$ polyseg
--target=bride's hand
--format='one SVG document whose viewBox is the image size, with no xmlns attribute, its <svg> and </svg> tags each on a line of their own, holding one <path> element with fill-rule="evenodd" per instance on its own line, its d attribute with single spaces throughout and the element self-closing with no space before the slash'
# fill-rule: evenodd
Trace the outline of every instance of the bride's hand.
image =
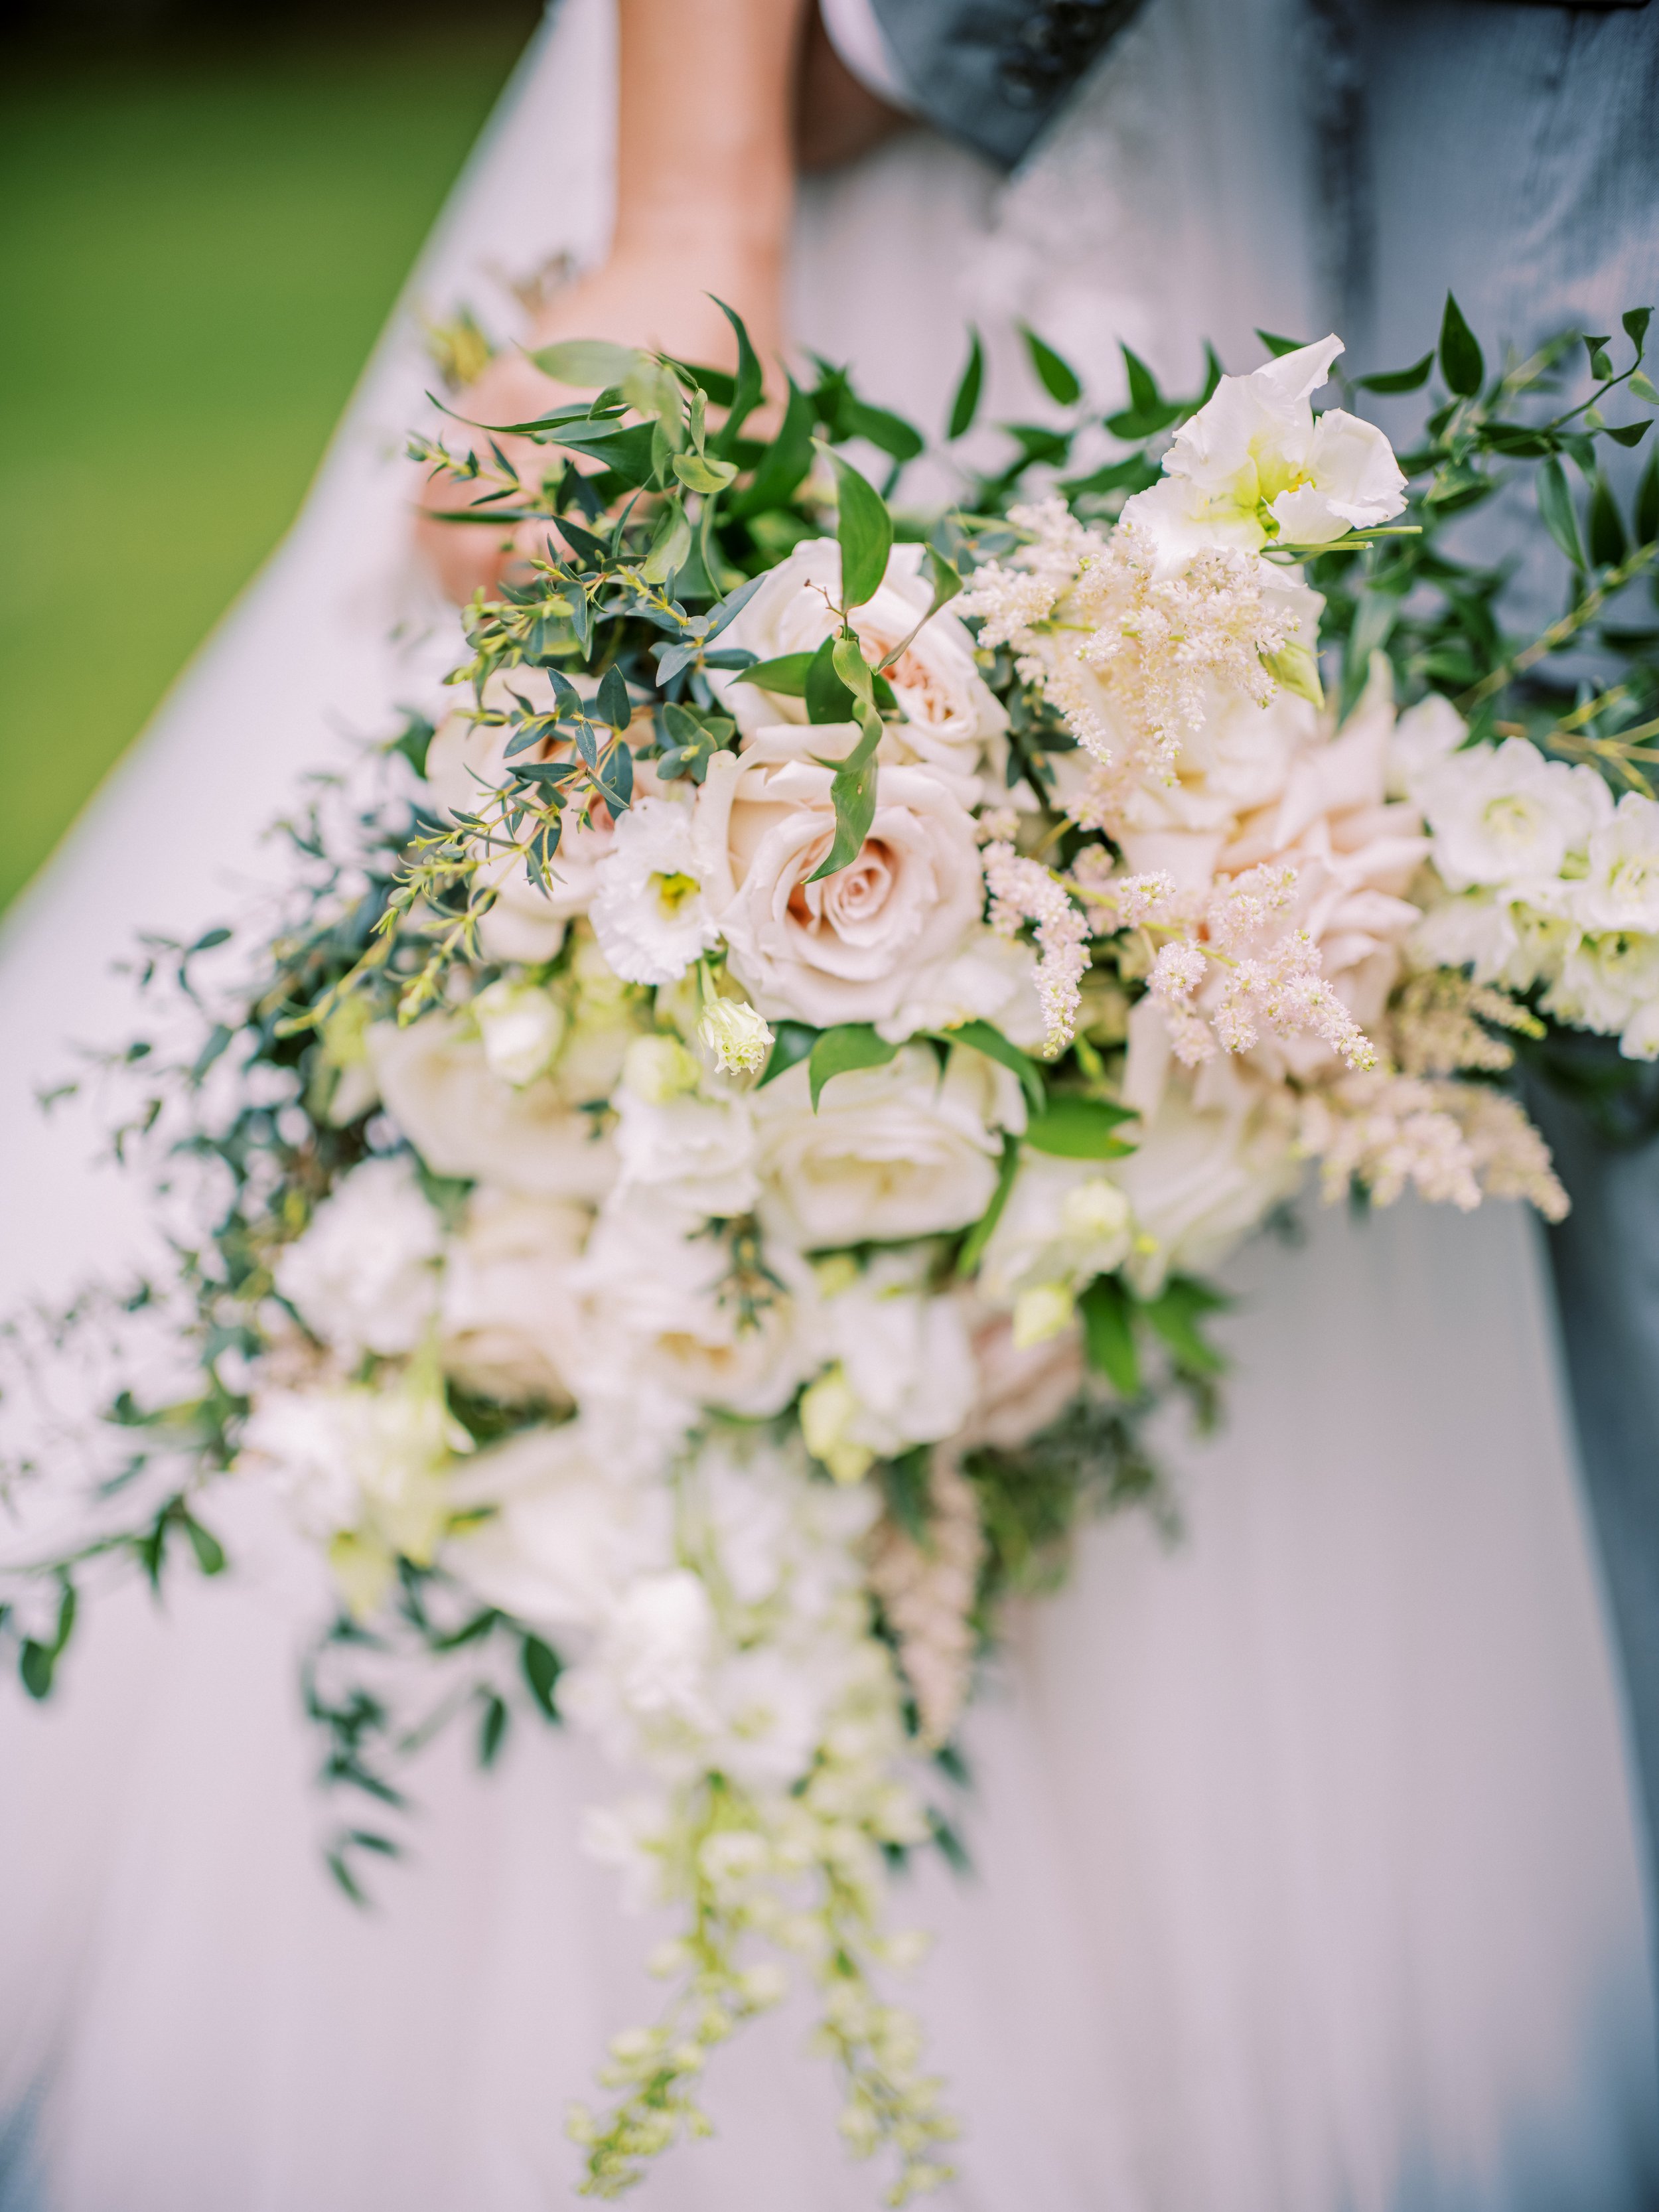
<svg viewBox="0 0 1659 2212">
<path fill-rule="evenodd" d="M 454 412 L 472 422 L 488 425 L 528 421 L 580 395 L 545 375 L 529 357 L 530 352 L 565 340 L 591 337 L 671 354 L 679 359 L 730 370 L 737 364 L 732 329 L 710 293 L 716 292 L 742 316 L 766 370 L 769 389 L 776 387 L 781 337 L 778 271 L 760 258 L 709 255 L 699 264 L 708 288 L 688 281 L 684 259 L 637 252 L 618 254 L 562 291 L 544 308 L 522 343 L 496 356 L 478 379 L 454 403 Z M 471 505 L 483 489 L 440 471 L 424 487 L 416 536 L 447 595 L 463 604 L 480 587 L 489 589 L 549 540 L 549 526 L 540 522 L 496 532 L 481 524 L 444 522 L 434 517 Z M 556 450 L 525 437 L 497 441 L 531 486 L 558 465 Z M 466 442 L 483 444 L 477 433 L 462 432 Z"/>
</svg>

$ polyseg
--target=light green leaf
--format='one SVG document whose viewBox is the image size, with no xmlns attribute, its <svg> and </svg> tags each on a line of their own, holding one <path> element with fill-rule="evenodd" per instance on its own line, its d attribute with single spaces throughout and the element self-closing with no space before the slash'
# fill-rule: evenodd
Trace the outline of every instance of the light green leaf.
<svg viewBox="0 0 1659 2212">
<path fill-rule="evenodd" d="M 1042 1111 L 1030 1118 L 1024 1139 L 1033 1149 L 1060 1158 L 1105 1159 L 1124 1156 L 1136 1148 L 1112 1133 L 1121 1124 L 1138 1118 L 1127 1109 L 1073 1093 L 1051 1094 Z"/>
<path fill-rule="evenodd" d="M 970 1274 L 979 1261 L 1006 1203 L 1018 1168 L 1019 1155 L 1018 1139 L 1005 1133 L 1002 1155 L 996 1186 L 986 1212 L 970 1229 L 960 1249 L 957 1263 L 957 1273 L 963 1276 Z"/>
<path fill-rule="evenodd" d="M 709 459 L 706 454 L 687 453 L 674 454 L 672 464 L 674 473 L 690 489 L 706 495 L 722 490 L 732 481 L 737 472 L 735 465 L 732 462 Z"/>
<path fill-rule="evenodd" d="M 738 673 L 733 681 L 758 688 L 780 696 L 805 697 L 808 674 L 815 659 L 815 652 L 802 651 L 751 664 Z"/>
<path fill-rule="evenodd" d="M 1554 541 L 1576 568 L 1582 569 L 1587 565 L 1579 532 L 1577 520 L 1565 472 L 1559 458 L 1553 456 L 1541 464 L 1538 471 L 1537 497 L 1540 514 Z"/>
<path fill-rule="evenodd" d="M 807 1057 L 812 1109 L 817 1110 L 824 1085 L 837 1074 L 888 1064 L 896 1055 L 900 1047 L 884 1041 L 870 1024 L 848 1024 L 828 1030 L 818 1036 Z"/>
<path fill-rule="evenodd" d="M 677 498 L 664 508 L 641 570 L 642 579 L 648 584 L 662 584 L 678 573 L 690 554 L 692 541 L 691 526 L 682 503 Z"/>
<path fill-rule="evenodd" d="M 531 352 L 530 358 L 544 373 L 558 382 L 580 389 L 622 386 L 631 377 L 655 366 L 649 356 L 603 339 L 574 339 Z"/>
<path fill-rule="evenodd" d="M 1045 1091 L 1041 1072 L 1034 1060 L 988 1022 L 975 1018 L 948 1030 L 932 1033 L 946 1044 L 969 1046 L 1010 1069 L 1018 1078 L 1033 1113 L 1041 1113 L 1044 1108 Z"/>
</svg>

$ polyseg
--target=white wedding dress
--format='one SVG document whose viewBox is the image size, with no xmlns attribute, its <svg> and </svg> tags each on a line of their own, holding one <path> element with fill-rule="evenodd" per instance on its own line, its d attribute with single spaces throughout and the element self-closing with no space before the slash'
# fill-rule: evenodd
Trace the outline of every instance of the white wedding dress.
<svg viewBox="0 0 1659 2212">
<path fill-rule="evenodd" d="M 946 2206 L 973 2212 L 1625 2212 L 1659 2201 L 1659 2094 L 1643 1880 L 1617 1689 L 1580 1510 L 1533 1225 L 1510 1207 L 1464 1218 L 1405 1206 L 1361 1225 L 1313 1208 L 1304 1249 L 1261 1243 L 1240 1258 L 1227 1427 L 1207 1444 L 1171 1436 L 1188 1529 L 1173 1549 L 1134 1517 L 1091 1532 L 1067 1595 L 1029 1613 L 969 1729 L 974 1879 L 919 1873 L 904 1911 L 941 1938 L 917 1994 L 967 2127 Z M 576 2170 L 561 2124 L 609 2033 L 651 2008 L 641 1930 L 576 1846 L 579 1808 L 615 1787 L 578 1743 L 525 1734 L 488 1777 L 452 1743 L 418 1771 L 415 1856 L 381 1875 L 374 1911 L 354 1913 L 325 1876 L 293 1656 L 307 1626 L 280 1562 L 226 1586 L 179 1577 L 161 1613 L 135 1593 L 95 1614 L 49 1708 L 0 1698 L 0 2212 L 528 2212 L 561 2200 Z M 1012 185 L 921 134 L 808 193 L 799 222 L 795 327 L 803 341 L 856 362 L 872 396 L 939 418 L 970 313 L 988 331 L 1001 411 L 1031 410 L 1006 332 L 1024 316 L 1073 357 L 1103 365 L 1121 334 L 1179 383 L 1196 376 L 1200 332 L 1247 363 L 1249 325 L 1313 332 L 1296 161 L 1269 130 L 1288 65 L 1272 0 L 1153 0 L 1042 156 Z M 137 926 L 192 933 L 245 901 L 280 865 L 256 838 L 301 773 L 428 687 L 446 637 L 406 552 L 406 480 L 391 458 L 428 380 L 410 319 L 400 316 L 370 370 L 302 520 L 11 921 L 3 944 L 0 1295 L 68 1285 L 143 1243 L 139 1204 L 110 1171 L 88 1171 L 85 1121 L 40 1122 L 27 1091 L 63 1066 L 64 1041 L 120 1035 L 131 1015 L 104 969 Z M 501 273 L 602 248 L 609 211 L 581 177 L 605 174 L 613 37 L 606 0 L 570 0 L 531 54 L 415 279 L 410 301 L 505 310 Z M 644 2197 L 660 2212 L 844 2212 L 875 2202 L 875 2178 L 837 2153 L 832 2092 L 790 2013 L 747 2031 L 712 2070 L 718 2139 L 672 2155 Z"/>
</svg>

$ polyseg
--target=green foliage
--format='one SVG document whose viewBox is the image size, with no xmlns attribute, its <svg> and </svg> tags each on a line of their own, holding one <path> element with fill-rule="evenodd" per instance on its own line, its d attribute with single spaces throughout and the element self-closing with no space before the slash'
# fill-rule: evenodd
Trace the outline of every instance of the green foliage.
<svg viewBox="0 0 1659 2212">
<path fill-rule="evenodd" d="M 1125 1123 L 1137 1118 L 1131 1111 L 1110 1101 L 1073 1092 L 1051 1092 L 1043 1109 L 1030 1117 L 1024 1141 L 1036 1152 L 1067 1158 L 1103 1159 L 1123 1157 L 1135 1149 L 1115 1133 Z"/>
<path fill-rule="evenodd" d="M 981 340 L 977 329 L 970 329 L 969 355 L 952 400 L 947 422 L 946 438 L 953 441 L 966 434 L 975 418 L 983 386 L 984 361 Z"/>
<path fill-rule="evenodd" d="M 899 1047 L 885 1041 L 868 1024 L 846 1024 L 819 1033 L 811 1045 L 808 1057 L 809 1083 L 813 1109 L 817 1111 L 824 1086 L 837 1074 L 887 1064 L 896 1055 Z"/>
</svg>

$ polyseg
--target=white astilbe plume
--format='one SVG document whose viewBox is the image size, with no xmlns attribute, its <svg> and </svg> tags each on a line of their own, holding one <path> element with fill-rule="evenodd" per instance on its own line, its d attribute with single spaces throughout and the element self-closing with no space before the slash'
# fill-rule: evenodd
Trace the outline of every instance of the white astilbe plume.
<svg viewBox="0 0 1659 2212">
<path fill-rule="evenodd" d="M 971 1617 L 984 1541 L 975 1493 L 951 1456 L 941 1450 L 932 1456 L 927 1536 L 920 1542 L 890 1518 L 883 1521 L 873 1536 L 870 1561 L 870 1582 L 897 1639 L 901 1667 L 915 1698 L 923 1748 L 934 1750 L 947 1741 L 968 1697 L 975 1639 Z"/>
<path fill-rule="evenodd" d="M 1204 720 L 1206 686 L 1216 682 L 1264 705 L 1277 684 L 1268 664 L 1296 641 L 1297 618 L 1253 556 L 1220 546 L 1201 550 L 1176 574 L 1159 576 L 1154 548 L 1133 523 L 1121 523 L 1109 539 L 1083 527 L 1057 499 L 1012 510 L 1011 520 L 1033 537 L 1011 562 L 988 562 L 958 604 L 962 613 L 981 618 L 981 643 L 1011 647 L 1022 679 L 1039 690 L 1063 719 L 1071 733 L 1105 770 L 1068 809 L 1084 827 L 1108 827 L 1118 794 L 1139 775 L 1171 782 L 1181 739 Z"/>
<path fill-rule="evenodd" d="M 1304 1100 L 1298 1140 L 1302 1151 L 1321 1161 L 1322 1194 L 1333 1203 L 1358 1182 L 1379 1206 L 1394 1203 L 1409 1186 L 1426 1200 L 1473 1211 L 1486 1196 L 1528 1200 L 1551 1222 L 1565 1218 L 1570 1201 L 1553 1172 L 1547 1147 L 1517 1103 L 1484 1085 L 1379 1071 L 1344 1076 Z"/>
<path fill-rule="evenodd" d="M 1072 900 L 1063 882 L 1039 862 L 1018 855 L 1012 845 L 998 840 L 984 848 L 985 876 L 990 896 L 989 922 L 1001 936 L 1013 937 L 1024 921 L 1032 922 L 1041 957 L 1035 978 L 1045 1020 L 1045 1051 L 1051 1058 L 1064 1049 L 1073 1034 L 1080 1002 L 1080 980 L 1089 963 L 1087 921 Z"/>
</svg>

